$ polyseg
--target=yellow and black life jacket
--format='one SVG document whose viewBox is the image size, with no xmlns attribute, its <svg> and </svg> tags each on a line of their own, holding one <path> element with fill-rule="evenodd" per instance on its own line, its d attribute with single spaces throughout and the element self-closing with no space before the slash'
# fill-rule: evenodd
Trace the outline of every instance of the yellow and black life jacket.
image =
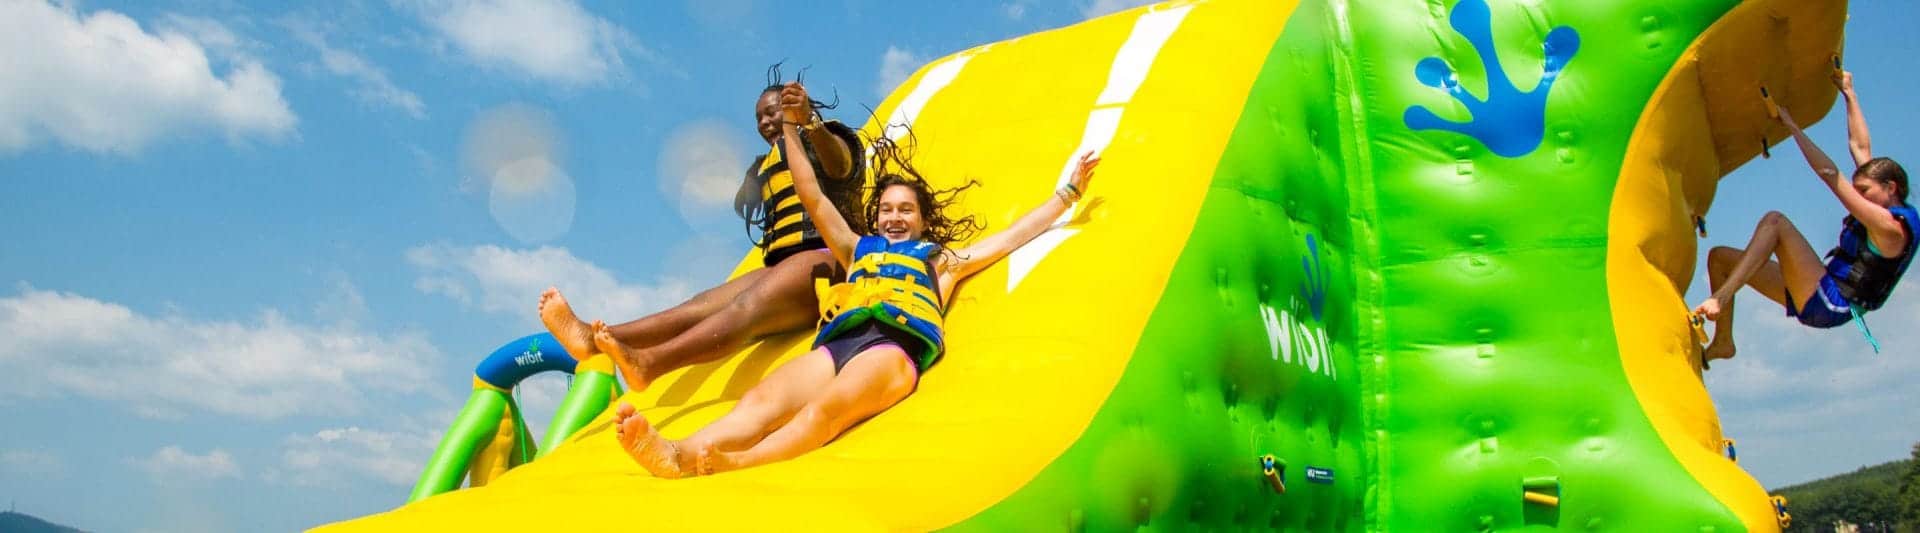
<svg viewBox="0 0 1920 533">
<path fill-rule="evenodd" d="M 832 286 L 829 295 L 821 299 L 822 324 L 814 344 L 822 344 L 870 320 L 908 332 L 924 341 L 925 351 L 911 355 L 923 372 L 941 356 L 944 310 L 932 264 L 933 255 L 942 248 L 934 243 L 919 240 L 890 243 L 883 237 L 869 235 L 861 238 L 856 245 L 846 282 Z"/>
<path fill-rule="evenodd" d="M 757 158 L 748 170 L 746 181 L 736 199 L 736 210 L 752 225 L 757 224 L 762 236 L 756 245 L 762 248 L 764 265 L 771 266 L 796 253 L 825 248 L 825 244 L 800 201 L 785 156 L 783 142 L 776 142 L 766 155 Z M 861 229 L 853 215 L 859 208 L 857 193 L 864 170 L 864 150 L 856 133 L 838 121 L 827 121 L 824 127 L 847 143 L 852 166 L 847 177 L 828 177 L 811 145 L 807 148 L 823 190 L 857 232 Z"/>
</svg>

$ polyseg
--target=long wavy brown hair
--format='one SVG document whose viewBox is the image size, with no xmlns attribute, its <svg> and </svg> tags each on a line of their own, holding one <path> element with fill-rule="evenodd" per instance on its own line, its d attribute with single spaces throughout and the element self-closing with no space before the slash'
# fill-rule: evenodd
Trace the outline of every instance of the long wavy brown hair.
<svg viewBox="0 0 1920 533">
<path fill-rule="evenodd" d="M 869 140 L 871 167 L 875 178 L 864 207 L 864 220 L 871 225 L 878 220 L 880 197 L 888 188 L 896 185 L 909 187 L 914 193 L 926 226 L 921 239 L 948 249 L 951 243 L 968 240 L 987 227 L 970 214 L 958 218 L 947 212 L 957 201 L 960 193 L 980 184 L 977 180 L 969 179 L 965 185 L 944 189 L 934 189 L 910 163 L 912 151 L 883 136 Z"/>
</svg>

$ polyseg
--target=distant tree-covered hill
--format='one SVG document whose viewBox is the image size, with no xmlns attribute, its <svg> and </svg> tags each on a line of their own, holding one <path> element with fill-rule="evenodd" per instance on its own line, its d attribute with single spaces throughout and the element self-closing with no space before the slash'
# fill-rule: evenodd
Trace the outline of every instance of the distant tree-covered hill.
<svg viewBox="0 0 1920 533">
<path fill-rule="evenodd" d="M 1853 472 L 1772 490 L 1773 494 L 1787 496 L 1787 509 L 1794 519 L 1789 532 L 1832 532 L 1836 521 L 1841 520 L 1858 525 L 1862 533 L 1897 531 L 1900 526 L 1900 491 L 1903 481 L 1914 468 L 1914 460 L 1907 459 L 1861 468 Z M 1913 531 L 1911 524 L 1905 531 Z"/>
<path fill-rule="evenodd" d="M 52 523 L 36 517 L 12 511 L 0 512 L 0 532 L 15 533 L 80 533 L 81 530 Z"/>
</svg>

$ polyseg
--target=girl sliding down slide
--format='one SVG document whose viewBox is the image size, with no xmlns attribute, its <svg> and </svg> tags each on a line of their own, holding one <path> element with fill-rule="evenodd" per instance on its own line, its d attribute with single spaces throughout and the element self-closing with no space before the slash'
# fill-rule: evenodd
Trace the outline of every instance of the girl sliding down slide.
<svg viewBox="0 0 1920 533">
<path fill-rule="evenodd" d="M 850 427 L 891 407 L 914 391 L 918 378 L 941 356 L 944 307 L 959 282 L 981 271 L 1041 233 L 1079 198 L 1099 161 L 1091 151 L 1081 155 L 1070 182 L 1003 231 L 956 251 L 947 247 L 980 229 L 971 218 L 949 219 L 945 213 L 959 189 L 934 192 L 890 142 L 882 138 L 872 143 L 876 181 L 867 209 L 876 234 L 863 236 L 851 229 L 825 197 L 808 164 L 796 165 L 793 175 L 798 193 L 836 260 L 850 272 L 822 313 L 824 322 L 811 352 L 784 364 L 746 394 L 728 414 L 682 441 L 663 439 L 631 405 L 621 404 L 616 419 L 618 439 L 635 461 L 660 478 L 710 474 L 794 458 L 824 445 Z M 787 121 L 782 125 L 788 154 L 801 154 L 797 123 L 805 120 L 805 92 L 790 84 L 780 97 Z M 594 336 L 603 351 L 621 349 L 608 334 Z"/>
<path fill-rule="evenodd" d="M 1834 79 L 1847 103 L 1850 149 L 1857 167 L 1850 183 L 1842 178 L 1833 161 L 1812 143 L 1785 108 L 1778 109 L 1778 119 L 1788 127 L 1816 175 L 1848 212 L 1836 247 L 1829 251 L 1825 265 L 1810 243 L 1785 216 L 1775 210 L 1763 216 L 1746 250 L 1717 246 L 1708 255 L 1708 271 L 1714 294 L 1695 309 L 1695 313 L 1715 321 L 1715 334 L 1704 355 L 1708 360 L 1730 358 L 1735 354 L 1732 331 L 1733 297 L 1743 284 L 1780 303 L 1803 324 L 1817 328 L 1833 328 L 1882 306 L 1915 257 L 1915 235 L 1920 233 L 1920 216 L 1908 202 L 1909 180 L 1902 167 L 1888 158 L 1873 158 L 1866 125 L 1848 72 L 1837 72 Z M 1878 350 L 1862 318 L 1859 322 L 1862 331 Z"/>
<path fill-rule="evenodd" d="M 548 288 L 541 296 L 538 308 L 543 323 L 571 354 L 593 354 L 591 338 L 595 330 L 606 329 L 623 350 L 609 351 L 630 389 L 643 391 L 651 381 L 677 368 L 707 362 L 742 348 L 757 338 L 805 329 L 814 324 L 818 314 L 814 280 L 837 278 L 833 258 L 795 196 L 785 148 L 777 143 L 780 133 L 779 65 L 769 68 L 769 83 L 756 102 L 755 112 L 759 131 L 771 149 L 749 167 L 734 206 L 750 227 L 758 224 L 764 266 L 703 292 L 672 308 L 622 324 L 582 323 L 556 288 Z M 822 122 L 814 110 L 829 107 L 810 99 L 790 113 L 805 124 L 798 129 L 803 142 L 792 149 L 794 154 L 806 148 L 803 166 L 816 175 L 827 176 L 820 186 L 843 209 L 858 209 L 858 192 L 863 171 L 859 136 L 838 121 Z"/>
</svg>

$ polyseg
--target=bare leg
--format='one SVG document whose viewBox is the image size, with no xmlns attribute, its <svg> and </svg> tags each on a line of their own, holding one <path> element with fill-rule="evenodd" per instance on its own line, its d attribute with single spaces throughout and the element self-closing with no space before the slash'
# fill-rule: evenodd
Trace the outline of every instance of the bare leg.
<svg viewBox="0 0 1920 533">
<path fill-rule="evenodd" d="M 756 269 L 702 292 L 674 307 L 627 322 L 608 325 L 612 335 L 626 345 L 636 347 L 648 347 L 658 344 L 691 327 L 719 310 L 766 274 L 765 269 Z"/>
<path fill-rule="evenodd" d="M 677 444 L 683 451 L 710 448 L 729 451 L 748 448 L 769 433 L 792 418 L 800 409 L 824 393 L 834 378 L 833 362 L 823 349 L 816 349 L 782 365 L 743 396 L 730 412 Z"/>
<path fill-rule="evenodd" d="M 721 309 L 668 340 L 651 347 L 628 346 L 632 361 L 644 382 L 649 382 L 675 369 L 714 360 L 744 347 L 754 339 L 775 334 L 806 329 L 818 321 L 818 305 L 813 280 L 820 277 L 830 277 L 834 261 L 829 251 L 817 250 L 794 255 L 771 267 L 761 269 L 766 273 Z"/>
<path fill-rule="evenodd" d="M 765 275 L 765 269 L 756 269 L 716 287 L 703 292 L 675 307 L 634 320 L 609 327 L 613 336 L 630 346 L 650 346 L 690 327 L 714 313 Z M 595 352 L 591 337 L 594 328 L 580 319 L 557 289 L 551 286 L 540 296 L 538 311 L 544 325 L 575 358 L 583 359 Z M 637 386 L 632 364 L 616 361 L 621 363 L 621 370 L 629 385 L 634 390 L 644 390 L 644 384 Z"/>
<path fill-rule="evenodd" d="M 831 382 L 824 394 L 807 404 L 787 423 L 747 450 L 735 452 L 720 451 L 708 446 L 696 450 L 700 471 L 704 474 L 746 468 L 789 459 L 822 447 L 850 427 L 893 406 L 910 394 L 915 385 L 916 371 L 913 364 L 897 346 L 884 345 L 867 350 L 850 361 Z"/>
<path fill-rule="evenodd" d="M 1735 352 L 1732 331 L 1732 306 L 1734 296 L 1742 286 L 1751 286 L 1763 295 L 1781 304 L 1803 309 L 1808 298 L 1813 296 L 1825 271 L 1819 255 L 1786 216 L 1776 212 L 1769 212 L 1761 219 L 1747 248 L 1743 250 L 1724 247 L 1715 248 L 1708 255 L 1708 271 L 1714 293 L 1694 311 L 1715 322 L 1716 333 L 1705 354 L 1710 359 L 1731 358 Z M 1787 296 L 1790 291 L 1797 301 L 1789 302 Z M 1768 257 L 1779 257 L 1777 262 L 1769 261 Z"/>
</svg>

